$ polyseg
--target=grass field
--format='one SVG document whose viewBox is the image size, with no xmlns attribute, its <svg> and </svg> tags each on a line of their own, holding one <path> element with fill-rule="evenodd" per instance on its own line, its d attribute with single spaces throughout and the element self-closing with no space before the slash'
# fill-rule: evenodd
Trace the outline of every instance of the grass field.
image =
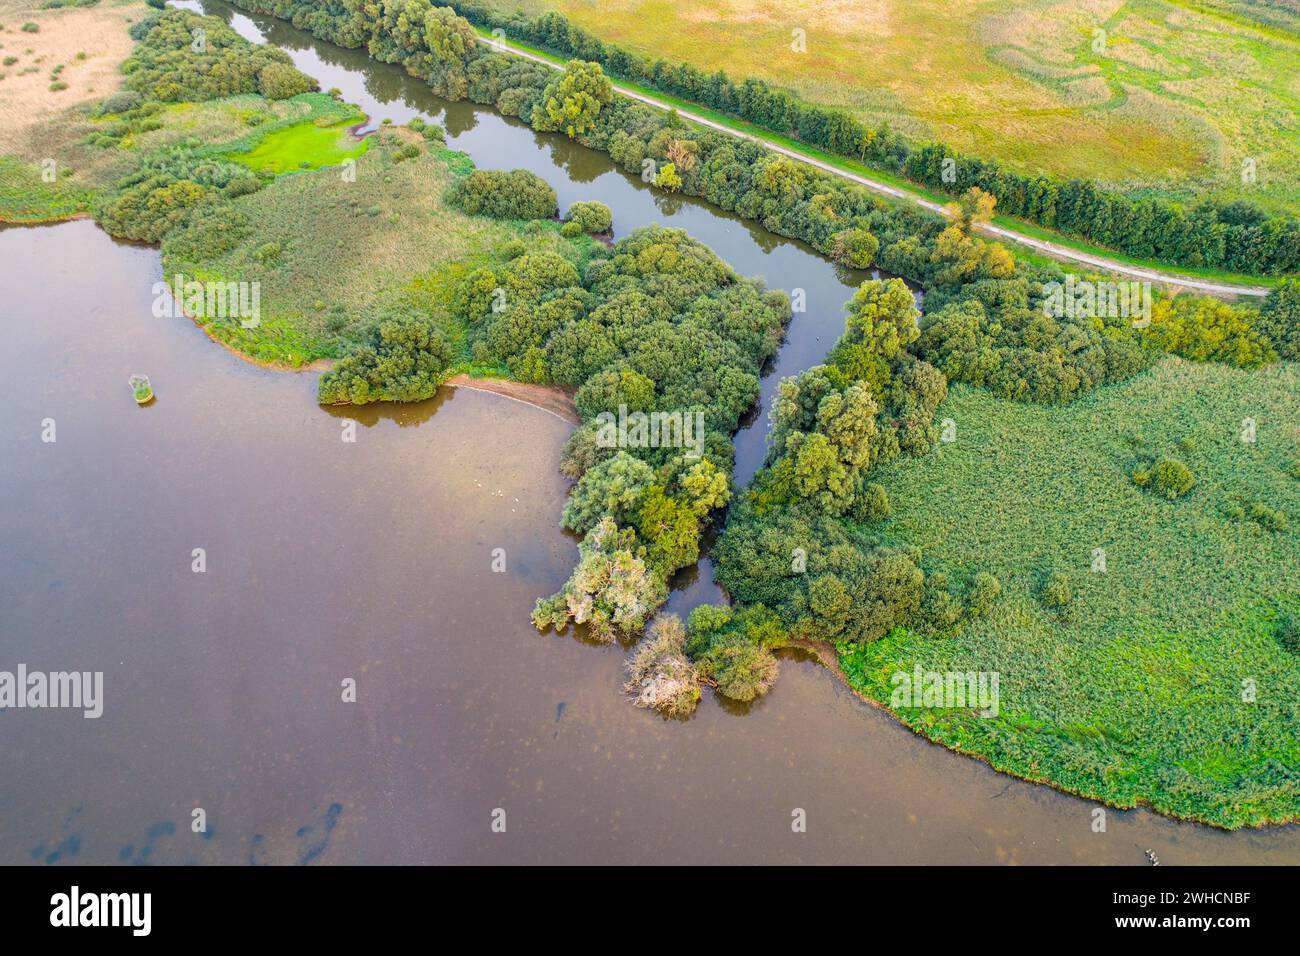
<svg viewBox="0 0 1300 956">
<path fill-rule="evenodd" d="M 50 120 L 76 105 L 97 102 L 117 90 L 121 82 L 119 68 L 134 46 L 127 32 L 130 23 L 143 17 L 148 9 L 140 0 L 125 3 L 102 0 L 93 7 L 42 10 L 40 0 L 0 0 L 0 99 L 0 155 L 22 153 Z M 31 32 L 21 29 L 29 22 L 38 28 Z"/>
<path fill-rule="evenodd" d="M 755 76 L 794 90 L 810 101 L 843 107 L 875 123 L 884 122 L 917 139 L 937 138 L 970 155 L 1003 159 L 1023 170 L 1085 177 L 1112 185 L 1178 196 L 1250 197 L 1276 209 L 1300 203 L 1299 36 L 1284 27 L 1241 15 L 1245 3 L 1189 4 L 1152 0 L 879 0 L 716 0 L 694 5 L 645 0 L 496 0 L 498 9 L 559 10 L 601 37 L 650 56 L 689 61 L 708 71 L 723 65 L 733 76 Z M 806 53 L 791 49 L 795 29 L 806 31 Z M 1254 160 L 1255 181 L 1243 182 L 1244 161 Z M 1105 30 L 1104 42 L 1094 49 L 1098 30 Z"/>
<path fill-rule="evenodd" d="M 21 162 L 10 157 L 0 156 L 0 222 L 27 224 L 45 223 L 70 218 L 86 211 L 92 198 L 89 192 L 57 176 L 49 183 L 43 178 L 41 168 Z"/>
<path fill-rule="evenodd" d="M 250 232 L 233 248 L 218 256 L 195 257 L 187 253 L 204 239 L 183 231 L 167 238 L 162 247 L 166 275 L 178 272 L 201 281 L 260 282 L 261 325 L 247 330 L 235 322 L 212 322 L 209 332 L 254 359 L 297 367 L 338 353 L 340 346 L 385 306 L 406 299 L 435 312 L 446 305 L 447 280 L 469 269 L 499 261 L 499 247 L 525 230 L 529 250 L 550 249 L 577 261 L 590 251 L 591 239 L 572 241 L 559 237 L 559 223 L 521 224 L 468 216 L 446 205 L 442 198 L 456 171 L 469 169 L 468 158 L 438 146 L 422 147 L 420 156 L 396 162 L 394 143 L 421 141 L 416 134 L 401 128 L 380 133 L 387 141 L 359 155 L 351 181 L 338 166 L 283 175 L 256 193 L 236 199 L 234 206 L 249 222 Z M 447 329 L 453 340 L 459 337 L 456 329 Z"/>
<path fill-rule="evenodd" d="M 995 719 L 936 709 L 906 709 L 899 715 L 937 742 L 987 758 L 997 768 L 1124 806 L 1147 803 L 1164 812 L 1233 827 L 1300 817 L 1300 654 L 1282 646 L 1282 620 L 1288 613 L 1300 624 L 1300 371 L 1295 363 L 1253 372 L 1168 359 L 1129 383 L 1102 388 L 1062 409 L 1006 402 L 958 385 L 937 415 L 955 422 L 956 440 L 925 459 L 902 459 L 878 474 L 895 506 L 884 533 L 920 547 L 928 571 L 946 571 L 956 581 L 982 570 L 998 575 L 1006 591 L 991 615 L 949 636 L 931 639 L 900 631 L 873 645 L 841 647 L 841 661 L 854 686 L 888 705 L 895 670 L 999 672 L 1002 713 Z M 1197 482 L 1185 497 L 1168 501 L 1132 483 L 1130 471 L 1158 456 L 1174 456 L 1190 466 Z M 1045 608 L 1042 589 L 1052 573 L 1064 574 L 1074 595 L 1064 612 Z M 1290 519 L 1284 530 L 1271 530 L 1249 515 L 1253 505 L 1264 505 Z M 1255 442 L 1242 441 L 1245 419 L 1255 420 Z M 1242 701 L 1247 680 L 1257 690 L 1254 702 Z"/>
</svg>

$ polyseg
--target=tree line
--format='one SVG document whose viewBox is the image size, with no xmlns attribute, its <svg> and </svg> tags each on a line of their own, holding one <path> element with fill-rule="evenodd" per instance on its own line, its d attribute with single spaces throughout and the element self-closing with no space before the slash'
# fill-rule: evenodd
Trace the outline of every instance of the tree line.
<svg viewBox="0 0 1300 956">
<path fill-rule="evenodd" d="M 604 41 L 553 11 L 529 18 L 518 12 L 502 13 L 486 2 L 450 0 L 449 5 L 468 19 L 556 53 L 599 63 L 613 75 L 736 117 L 767 130 L 904 177 L 932 189 L 956 196 L 975 186 L 996 197 L 1000 212 L 1134 256 L 1183 266 L 1224 269 L 1245 274 L 1282 275 L 1300 271 L 1300 219 L 1292 215 L 1270 214 L 1251 202 L 1206 200 L 1191 206 L 1162 197 L 1130 197 L 1083 179 L 1023 174 L 998 161 L 966 156 L 940 142 L 912 143 L 885 125 L 874 129 L 843 110 L 814 105 L 756 78 L 734 80 L 720 69 L 709 74 L 689 64 L 649 59 Z"/>
</svg>

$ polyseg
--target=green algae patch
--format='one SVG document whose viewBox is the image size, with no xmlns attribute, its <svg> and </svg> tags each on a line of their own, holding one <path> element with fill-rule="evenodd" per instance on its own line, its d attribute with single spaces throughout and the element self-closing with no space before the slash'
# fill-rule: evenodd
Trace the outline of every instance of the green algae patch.
<svg viewBox="0 0 1300 956">
<path fill-rule="evenodd" d="M 340 165 L 365 153 L 369 147 L 369 139 L 357 140 L 350 136 L 346 123 L 321 126 L 314 122 L 304 122 L 268 134 L 251 149 L 244 152 L 229 154 L 226 158 L 259 171 L 270 171 L 277 175 L 294 171 Z"/>
</svg>

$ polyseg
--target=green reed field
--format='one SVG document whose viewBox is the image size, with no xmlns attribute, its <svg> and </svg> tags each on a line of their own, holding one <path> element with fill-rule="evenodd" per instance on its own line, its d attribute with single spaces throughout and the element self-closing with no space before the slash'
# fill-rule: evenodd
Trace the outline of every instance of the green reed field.
<svg viewBox="0 0 1300 956">
<path fill-rule="evenodd" d="M 1300 420 L 1300 366 L 1285 363 L 1254 372 L 1172 359 L 1126 383 L 1101 388 L 1063 408 L 1005 402 L 973 388 L 956 385 L 936 418 L 951 420 L 956 438 L 925 459 L 899 459 L 878 474 L 895 506 L 883 534 L 921 547 L 926 572 L 944 571 L 956 581 L 981 569 L 999 575 L 1005 594 L 989 616 L 943 637 L 925 638 L 900 630 L 873 644 L 840 646 L 841 663 L 855 688 L 888 706 L 895 671 L 998 671 L 1002 706 L 997 718 L 979 718 L 969 711 L 903 709 L 898 714 L 922 735 L 986 759 L 999 769 L 1123 806 L 1149 804 L 1162 812 L 1234 827 L 1294 818 L 1300 808 Z M 1172 501 L 1134 483 L 1130 474 L 1159 457 L 1177 458 L 1191 468 L 1196 484 Z M 1072 596 L 1065 608 L 1048 608 L 1047 586 L 1053 574 L 1062 576 Z"/>
</svg>

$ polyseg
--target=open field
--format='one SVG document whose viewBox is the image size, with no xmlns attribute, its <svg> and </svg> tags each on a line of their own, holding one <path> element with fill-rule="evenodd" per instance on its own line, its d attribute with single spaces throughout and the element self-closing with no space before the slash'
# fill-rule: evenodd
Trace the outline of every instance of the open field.
<svg viewBox="0 0 1300 956">
<path fill-rule="evenodd" d="M 100 101 L 120 87 L 119 67 L 134 46 L 127 32 L 130 23 L 141 18 L 147 9 L 141 2 L 115 3 L 105 0 L 92 7 L 40 10 L 38 0 L 0 0 L 0 76 L 0 154 L 18 153 L 28 144 L 31 134 L 71 107 Z M 28 22 L 39 28 L 31 32 L 21 29 Z M 66 88 L 51 89 L 62 82 Z"/>
<path fill-rule="evenodd" d="M 1106 184 L 1179 196 L 1249 197 L 1271 208 L 1293 207 L 1300 197 L 1300 127 L 1297 120 L 1300 38 L 1278 26 L 1263 24 L 1222 8 L 1151 0 L 1090 0 L 1084 3 L 1043 0 L 874 0 L 849 4 L 814 3 L 810 0 L 717 0 L 705 5 L 678 5 L 649 0 L 499 0 L 496 8 L 534 13 L 556 8 L 596 35 L 648 56 L 687 61 L 709 71 L 723 65 L 734 77 L 754 76 L 793 90 L 812 102 L 842 107 L 874 123 L 885 122 L 916 139 L 938 139 L 969 155 L 1005 160 L 1026 171 L 1089 178 Z M 791 49 L 795 29 L 806 33 L 806 53 Z M 1253 160 L 1254 182 L 1243 182 L 1243 164 Z"/>
<path fill-rule="evenodd" d="M 141 2 L 115 3 L 102 2 L 94 7 L 40 10 L 36 0 L 0 0 L 0 157 L 0 222 L 41 222 L 75 215 L 86 210 L 94 194 L 91 178 L 112 178 L 117 168 L 102 155 L 91 157 L 80 149 L 79 142 L 87 130 L 85 115 L 91 106 L 117 90 L 121 83 L 119 68 L 134 46 L 127 33 L 130 23 L 143 16 L 147 8 Z M 91 165 L 103 168 L 103 177 L 87 177 Z M 23 30 L 27 23 L 35 24 L 37 30 Z"/>
<path fill-rule="evenodd" d="M 211 248 L 206 233 L 211 224 L 203 221 L 166 239 L 163 246 L 165 272 L 207 281 L 260 282 L 262 321 L 251 330 L 233 322 L 210 322 L 208 332 L 254 359 L 297 367 L 337 355 L 343 341 L 370 322 L 382 307 L 407 300 L 437 313 L 446 309 L 447 283 L 472 268 L 498 262 L 497 248 L 520 233 L 519 224 L 466 215 L 444 203 L 443 195 L 455 175 L 454 167 L 468 168 L 464 156 L 435 145 L 421 148 L 420 155 L 397 161 L 396 145 L 421 141 L 407 130 L 386 130 L 376 135 L 385 139 L 357 158 L 352 181 L 336 166 L 281 175 L 256 193 L 234 200 L 233 209 L 247 220 L 248 231 L 234 246 L 218 255 L 193 253 Z M 530 249 L 556 251 L 576 260 L 592 244 L 588 239 L 573 243 L 558 236 L 559 223 L 540 223 L 528 228 Z M 451 340 L 463 339 L 463 330 L 447 328 Z"/>
<path fill-rule="evenodd" d="M 841 659 L 852 683 L 870 697 L 888 704 L 896 670 L 999 672 L 1002 713 L 989 720 L 965 712 L 907 709 L 899 715 L 932 739 L 981 756 L 1000 769 L 1126 806 L 1147 802 L 1163 812 L 1237 826 L 1293 818 L 1300 807 L 1299 654 L 1285 623 L 1300 621 L 1300 367 L 1288 363 L 1253 372 L 1167 359 L 1154 370 L 1058 409 L 1006 402 L 965 386 L 955 386 L 936 418 L 954 421 L 957 439 L 925 459 L 902 459 L 877 474 L 895 505 L 885 535 L 920 547 L 927 571 L 946 571 L 957 581 L 984 570 L 1001 578 L 1005 595 L 990 614 L 949 636 L 925 638 L 899 630 L 876 644 L 841 647 Z M 1189 465 L 1196 483 L 1184 497 L 1169 501 L 1133 484 L 1129 472 L 1164 455 Z M 1064 575 L 1074 596 L 1063 612 L 1044 607 L 1044 588 L 1052 573 Z M 1281 514 L 1286 527 L 1272 527 L 1257 505 Z M 1255 422 L 1254 442 L 1241 440 L 1247 418 Z"/>
<path fill-rule="evenodd" d="M 142 158 L 175 145 L 200 142 L 210 154 L 233 152 L 237 156 L 257 150 L 264 140 L 274 139 L 283 153 L 283 135 L 291 129 L 288 142 L 294 148 L 285 155 L 297 169 L 304 161 L 315 167 L 360 153 L 367 147 L 354 142 L 342 147 L 346 124 L 361 119 L 354 109 L 323 94 L 305 94 L 289 100 L 271 101 L 251 93 L 199 103 L 168 104 L 150 117 L 147 126 L 125 122 L 114 116 L 93 116 L 88 104 L 66 109 L 16 139 L 9 155 L 0 154 L 0 222 L 42 222 L 87 211 L 112 192 L 119 180 L 135 169 Z M 43 163 L 52 159 L 57 174 L 52 183 L 42 180 Z M 306 138 L 296 135 L 301 125 L 313 130 Z M 331 125 L 323 129 L 314 125 L 317 121 Z"/>
</svg>

